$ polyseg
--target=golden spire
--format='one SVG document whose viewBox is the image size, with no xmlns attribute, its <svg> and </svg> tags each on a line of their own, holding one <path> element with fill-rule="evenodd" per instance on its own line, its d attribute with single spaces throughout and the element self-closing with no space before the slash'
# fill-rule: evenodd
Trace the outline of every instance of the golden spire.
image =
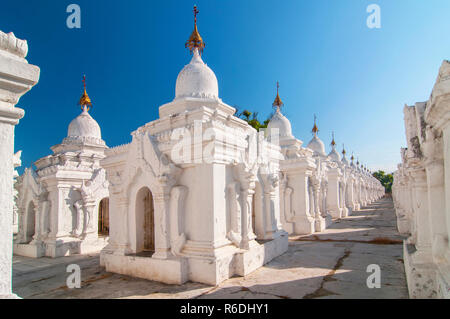
<svg viewBox="0 0 450 319">
<path fill-rule="evenodd" d="M 345 146 L 343 143 L 343 148 L 342 153 L 345 157 L 346 151 L 345 150 Z"/>
<path fill-rule="evenodd" d="M 334 130 L 332 133 L 332 140 L 331 145 L 334 147 L 336 145 L 334 137 Z"/>
<path fill-rule="evenodd" d="M 91 101 L 86 91 L 86 76 L 84 75 L 82 80 L 84 88 L 84 91 L 80 99 L 78 104 L 81 106 L 83 111 L 86 107 L 87 112 L 88 111 L 92 105 Z"/>
<path fill-rule="evenodd" d="M 316 124 L 316 116 L 314 113 L 314 125 L 312 130 L 312 134 L 313 132 L 315 136 L 319 130 Z"/>
<path fill-rule="evenodd" d="M 283 107 L 283 103 L 279 95 L 279 83 L 277 80 L 277 94 L 275 99 L 273 103 L 273 106 L 277 108 L 277 111 L 279 111 L 281 107 L 282 105 Z"/>
<path fill-rule="evenodd" d="M 354 156 L 352 152 L 351 160 L 353 163 L 354 160 Z"/>
<path fill-rule="evenodd" d="M 194 11 L 193 9 L 194 15 L 194 29 L 185 45 L 186 48 L 189 48 L 191 55 L 195 48 L 199 49 L 198 50 L 199 54 L 202 54 L 205 44 L 197 29 L 197 15 L 199 12 L 196 5 L 194 5 Z"/>
</svg>

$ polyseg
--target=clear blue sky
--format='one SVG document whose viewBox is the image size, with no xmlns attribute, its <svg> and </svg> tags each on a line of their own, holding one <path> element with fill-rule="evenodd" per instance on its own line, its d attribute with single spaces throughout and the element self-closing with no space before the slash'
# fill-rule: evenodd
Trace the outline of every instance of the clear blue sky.
<svg viewBox="0 0 450 319">
<path fill-rule="evenodd" d="M 77 102 L 82 92 L 81 75 L 87 74 L 88 92 L 94 104 L 91 114 L 101 126 L 103 138 L 110 147 L 131 141 L 130 132 L 142 125 L 157 118 L 159 105 L 173 100 L 177 74 L 191 57 L 183 46 L 193 28 L 192 6 L 197 3 L 200 11 L 198 25 L 206 44 L 203 59 L 214 70 L 219 82 L 219 94 L 225 103 L 258 112 L 262 120 L 272 112 L 276 81 L 280 81 L 280 94 L 285 104 L 283 112 L 291 120 L 295 136 L 306 143 L 310 140 L 314 112 L 318 117 L 319 135 L 328 147 L 334 130 L 340 150 L 344 142 L 348 152 L 352 152 L 371 169 L 393 170 L 400 160 L 399 149 L 405 142 L 402 110 L 404 105 L 427 100 L 443 59 L 450 59 L 450 1 L 446 0 L 326 0 L 308 0 L 276 1 L 246 0 L 146 1 L 17 0 L 3 1 L 0 13 L 0 30 L 7 32 L 13 31 L 17 37 L 28 40 L 29 50 L 27 60 L 41 68 L 40 82 L 20 100 L 18 106 L 26 110 L 25 116 L 16 128 L 16 150 L 23 150 L 21 171 L 38 159 L 51 153 L 50 146 L 60 143 L 67 133 L 68 123 L 81 112 Z M 67 29 L 66 24 L 66 7 L 71 3 L 80 4 L 82 14 L 81 29 Z M 381 7 L 381 29 L 368 29 L 366 7 L 373 2 Z"/>
</svg>

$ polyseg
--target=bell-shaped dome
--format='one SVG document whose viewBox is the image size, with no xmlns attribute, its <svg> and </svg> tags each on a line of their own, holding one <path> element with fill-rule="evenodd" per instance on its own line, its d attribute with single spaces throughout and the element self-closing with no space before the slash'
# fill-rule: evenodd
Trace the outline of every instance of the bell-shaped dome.
<svg viewBox="0 0 450 319">
<path fill-rule="evenodd" d="M 94 138 L 101 139 L 101 132 L 100 127 L 96 121 L 90 115 L 85 107 L 82 113 L 73 120 L 70 124 L 68 128 L 68 137 L 89 137 Z"/>
<path fill-rule="evenodd" d="M 189 64 L 184 67 L 179 74 L 176 83 L 176 89 L 175 98 L 192 97 L 215 99 L 218 99 L 218 82 L 214 73 L 203 61 L 199 53 L 197 47 L 193 51 L 193 57 Z"/>
<path fill-rule="evenodd" d="M 281 138 L 293 138 L 291 124 L 289 120 L 277 109 L 277 110 L 273 116 L 267 126 L 267 129 L 270 135 L 277 134 L 279 134 L 280 139 Z"/>
<path fill-rule="evenodd" d="M 334 145 L 333 144 L 332 149 L 328 155 L 332 161 L 336 162 L 340 162 L 341 161 L 341 157 L 337 150 L 336 149 Z"/>
<path fill-rule="evenodd" d="M 315 155 L 326 156 L 325 150 L 325 146 L 323 142 L 318 138 L 317 134 L 314 134 L 314 136 L 310 142 L 308 143 L 307 148 L 313 150 Z"/>
</svg>

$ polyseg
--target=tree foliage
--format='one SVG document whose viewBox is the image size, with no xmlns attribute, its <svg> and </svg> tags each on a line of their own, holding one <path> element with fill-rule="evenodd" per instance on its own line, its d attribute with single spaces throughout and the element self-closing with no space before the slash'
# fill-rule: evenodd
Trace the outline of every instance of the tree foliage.
<svg viewBox="0 0 450 319">
<path fill-rule="evenodd" d="M 247 123 L 258 131 L 263 128 L 267 128 L 267 126 L 272 116 L 270 114 L 269 116 L 262 124 L 258 118 L 258 112 L 253 113 L 247 110 L 241 111 L 243 112 L 236 111 L 235 115 L 239 118 L 247 122 Z"/>
<path fill-rule="evenodd" d="M 373 173 L 373 176 L 380 181 L 380 182 L 385 188 L 386 193 L 391 193 L 392 191 L 393 178 L 393 174 L 392 173 L 388 174 L 381 170 L 377 171 L 378 172 Z"/>
</svg>

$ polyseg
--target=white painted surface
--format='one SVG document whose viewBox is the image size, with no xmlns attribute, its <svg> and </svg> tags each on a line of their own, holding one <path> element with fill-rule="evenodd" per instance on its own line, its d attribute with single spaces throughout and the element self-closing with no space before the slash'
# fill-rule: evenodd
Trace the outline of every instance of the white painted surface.
<svg viewBox="0 0 450 319">
<path fill-rule="evenodd" d="M 28 50 L 27 42 L 16 38 L 13 33 L 6 34 L 0 31 L 0 168 L 1 166 L 0 175 L 0 298 L 14 298 L 11 289 L 12 242 L 13 236 L 13 206 L 14 196 L 13 192 L 14 152 L 14 127 L 24 115 L 24 110 L 15 107 L 22 95 L 32 88 L 38 81 L 40 71 L 38 67 L 28 64 L 25 58 L 27 54 Z"/>
</svg>

